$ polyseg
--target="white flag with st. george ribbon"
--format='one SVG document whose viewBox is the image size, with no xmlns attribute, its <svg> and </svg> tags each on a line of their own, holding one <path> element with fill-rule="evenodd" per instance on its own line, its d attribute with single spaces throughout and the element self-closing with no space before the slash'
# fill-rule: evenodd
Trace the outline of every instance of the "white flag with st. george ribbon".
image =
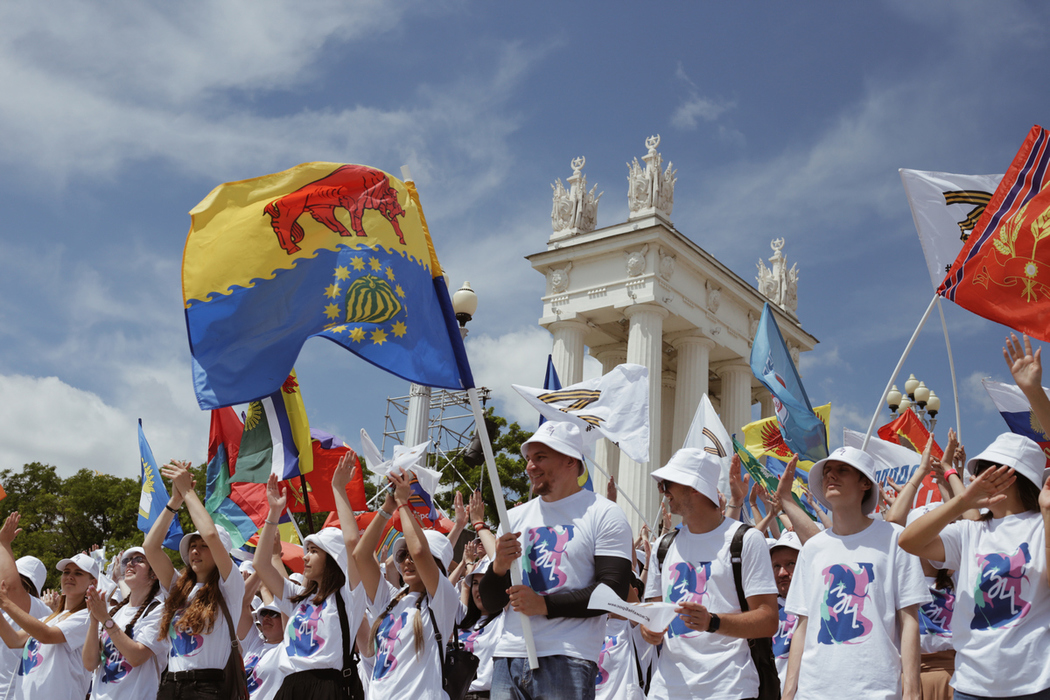
<svg viewBox="0 0 1050 700">
<path fill-rule="evenodd" d="M 937 289 L 961 251 L 966 240 L 1002 178 L 1003 174 L 983 175 L 970 175 L 902 169 L 900 173 L 926 260 L 933 287 Z"/>
<path fill-rule="evenodd" d="M 630 458 L 641 463 L 649 462 L 649 397 L 648 368 L 635 364 L 621 364 L 602 376 L 553 391 L 544 389 L 512 385 L 515 390 L 548 420 L 572 422 L 580 428 L 589 451 L 599 437 L 605 437 L 617 445 Z"/>
<path fill-rule="evenodd" d="M 683 448 L 694 448 L 701 449 L 720 458 L 722 462 L 722 470 L 719 480 L 719 490 L 723 493 L 729 493 L 729 483 L 728 479 L 730 463 L 734 452 L 731 438 L 727 431 L 724 427 L 707 394 L 704 394 L 697 408 L 694 418 L 684 442 Z"/>
</svg>

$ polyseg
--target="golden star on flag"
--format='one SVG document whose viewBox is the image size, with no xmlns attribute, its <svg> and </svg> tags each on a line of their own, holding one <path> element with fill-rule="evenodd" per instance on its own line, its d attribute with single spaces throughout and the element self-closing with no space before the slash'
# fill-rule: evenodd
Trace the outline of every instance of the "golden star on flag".
<svg viewBox="0 0 1050 700">
<path fill-rule="evenodd" d="M 397 285 L 395 289 L 395 292 L 399 298 L 403 298 L 405 297 L 405 293 L 401 285 Z"/>
<path fill-rule="evenodd" d="M 338 296 L 340 289 L 336 284 L 332 284 L 325 289 L 325 295 L 330 298 L 334 298 Z"/>
<path fill-rule="evenodd" d="M 341 333 L 347 330 L 347 326 L 345 325 L 340 325 L 329 329 L 334 333 Z"/>
<path fill-rule="evenodd" d="M 365 330 L 361 327 L 356 327 L 350 331 L 349 335 L 351 340 L 355 342 L 360 342 L 364 339 L 365 335 Z"/>
<path fill-rule="evenodd" d="M 340 266 L 335 269 L 335 275 L 338 280 L 345 280 L 349 278 L 350 274 L 349 269 L 344 266 Z"/>
<path fill-rule="evenodd" d="M 395 336 L 399 338 L 403 337 L 407 332 L 407 326 L 401 321 L 396 321 L 392 327 L 392 331 Z"/>
<path fill-rule="evenodd" d="M 362 258 L 356 256 L 350 259 L 350 264 L 355 270 L 360 271 L 364 270 L 365 262 Z"/>
<path fill-rule="evenodd" d="M 334 304 L 328 304 L 325 308 L 325 314 L 328 318 L 333 319 L 337 318 L 340 314 L 340 310 L 338 305 Z"/>
<path fill-rule="evenodd" d="M 382 267 L 380 261 L 375 257 L 371 257 L 369 260 L 369 265 L 372 270 L 378 272 Z"/>
<path fill-rule="evenodd" d="M 381 329 L 377 329 L 373 331 L 372 337 L 373 343 L 377 345 L 381 345 L 387 341 L 387 335 L 385 331 Z"/>
<path fill-rule="evenodd" d="M 385 273 L 387 277 L 390 281 L 394 281 L 395 277 L 394 273 L 391 267 L 387 266 L 385 270 Z"/>
</svg>

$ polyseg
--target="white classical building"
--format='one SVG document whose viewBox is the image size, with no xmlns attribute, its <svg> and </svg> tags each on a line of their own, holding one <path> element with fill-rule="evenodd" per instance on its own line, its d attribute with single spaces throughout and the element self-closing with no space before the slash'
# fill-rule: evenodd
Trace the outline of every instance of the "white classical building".
<svg viewBox="0 0 1050 700">
<path fill-rule="evenodd" d="M 770 301 L 796 366 L 799 353 L 811 350 L 818 341 L 801 327 L 797 318 L 797 267 L 787 268 L 782 239 L 774 240 L 770 267 L 759 261 L 758 290 L 676 229 L 670 219 L 676 178 L 670 164 L 663 171 L 657 135 L 646 140 L 647 154 L 629 165 L 629 216 L 627 222 L 596 229 L 598 196 L 586 189 L 583 158 L 573 159 L 568 191 L 559 180 L 553 187 L 552 234 L 544 251 L 526 257 L 548 279 L 540 324 L 553 334 L 553 359 L 563 387 L 581 381 L 586 350 L 601 362 L 604 373 L 624 361 L 647 366 L 650 378 L 650 462 L 635 463 L 605 439 L 599 442 L 596 458 L 653 523 L 660 500 L 649 472 L 663 465 L 683 443 L 702 395 L 707 392 L 731 435 L 751 420 L 753 403 L 762 403 L 762 416 L 773 415 L 771 396 L 753 376 L 748 363 L 751 344 L 765 301 Z M 635 531 L 642 521 L 628 510 Z"/>
</svg>

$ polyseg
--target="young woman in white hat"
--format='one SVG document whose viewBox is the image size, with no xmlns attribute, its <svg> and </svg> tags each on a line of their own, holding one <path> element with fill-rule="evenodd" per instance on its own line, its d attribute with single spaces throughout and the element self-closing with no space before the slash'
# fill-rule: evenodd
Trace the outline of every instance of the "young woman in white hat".
<svg viewBox="0 0 1050 700">
<path fill-rule="evenodd" d="M 442 658 L 461 606 L 458 596 L 447 575 L 452 558 L 452 547 L 445 535 L 432 530 L 423 531 L 409 504 L 412 491 L 410 472 L 394 473 L 387 475 L 395 491 L 388 492 L 383 506 L 369 525 L 353 553 L 369 600 L 368 612 L 373 623 L 369 634 L 375 645 L 375 661 L 369 688 L 370 700 L 445 700 L 448 696 L 442 689 Z M 403 537 L 395 542 L 393 549 L 395 565 L 406 585 L 399 590 L 384 580 L 374 553 L 386 523 L 394 513 L 396 507 L 400 512 Z"/>
<path fill-rule="evenodd" d="M 132 547 L 124 552 L 119 565 L 124 571 L 123 579 L 130 592 L 126 599 L 110 610 L 102 593 L 93 586 L 87 590 L 86 601 L 91 617 L 82 653 L 82 661 L 86 670 L 94 674 L 90 699 L 96 700 L 155 698 L 160 681 L 160 675 L 170 647 L 167 636 L 159 636 L 160 624 L 163 610 L 159 581 L 148 562 L 143 547 Z"/>
<path fill-rule="evenodd" d="M 88 588 L 97 582 L 99 572 L 98 563 L 86 553 L 78 553 L 72 557 L 59 561 L 55 568 L 62 572 L 60 608 L 43 619 L 36 619 L 16 604 L 10 595 L 15 589 L 9 588 L 7 581 L 0 583 L 0 608 L 22 629 L 16 630 L 0 616 L 0 637 L 11 648 L 23 647 L 22 662 L 18 670 L 16 699 L 21 700 L 44 698 L 51 700 L 82 700 L 87 694 L 90 677 L 82 665 L 81 650 L 90 620 L 84 597 Z M 18 532 L 13 529 L 9 518 L 0 537 L 0 571 L 15 566 L 9 543 Z"/>
<path fill-rule="evenodd" d="M 171 644 L 167 671 L 162 674 L 157 700 L 215 698 L 225 691 L 227 681 L 225 669 L 231 653 L 231 630 L 223 610 L 224 603 L 234 626 L 238 623 L 232 617 L 241 611 L 245 582 L 230 556 L 231 540 L 223 528 L 217 528 L 194 490 L 194 483 L 186 462 L 173 461 L 161 469 L 161 474 L 172 480 L 172 494 L 164 512 L 155 522 L 142 545 L 148 560 L 166 594 L 158 636 L 168 638 Z M 180 543 L 180 553 L 186 565 L 178 574 L 162 548 L 172 518 L 185 503 L 197 531 L 184 536 Z"/>
<path fill-rule="evenodd" d="M 303 586 L 283 578 L 272 562 L 275 528 L 286 506 L 288 496 L 281 491 L 276 476 L 272 475 L 267 485 L 267 496 L 270 510 L 261 533 L 254 560 L 255 569 L 279 605 L 288 607 L 289 620 L 277 658 L 280 673 L 285 677 L 275 697 L 280 699 L 334 700 L 347 697 L 361 697 L 355 663 L 345 667 L 344 645 L 350 650 L 364 615 L 364 598 L 356 563 L 347 557 L 347 547 L 357 544 L 358 530 L 345 490 L 353 475 L 352 465 L 356 455 L 350 450 L 341 459 L 333 475 L 332 483 L 341 529 L 326 528 L 305 538 L 304 577 Z M 351 674 L 344 678 L 344 667 Z"/>
</svg>

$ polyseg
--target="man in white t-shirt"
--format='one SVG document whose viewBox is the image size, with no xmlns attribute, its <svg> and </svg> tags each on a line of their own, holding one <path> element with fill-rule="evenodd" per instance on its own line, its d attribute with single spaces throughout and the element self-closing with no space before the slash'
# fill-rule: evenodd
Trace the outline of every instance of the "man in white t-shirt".
<svg viewBox="0 0 1050 700">
<path fill-rule="evenodd" d="M 918 558 L 897 546 L 902 527 L 870 517 L 877 503 L 874 460 L 866 452 L 845 446 L 813 465 L 808 475 L 813 496 L 833 513 L 833 526 L 808 540 L 799 554 L 785 608 L 788 613 L 799 617 L 790 651 L 783 700 L 809 700 L 838 696 L 847 688 L 850 696 L 868 700 L 921 699 L 918 606 L 931 600 Z"/>
<path fill-rule="evenodd" d="M 632 532 L 625 515 L 615 504 L 580 486 L 579 479 L 584 470 L 583 443 L 579 429 L 571 423 L 548 421 L 520 448 L 528 461 L 527 470 L 536 498 L 509 511 L 508 532 L 499 538 L 493 564 L 482 578 L 479 591 L 487 611 L 511 607 L 506 616 L 504 632 L 493 653 L 492 698 L 503 700 L 541 698 L 545 700 L 593 700 L 598 659 L 604 639 L 605 615 L 588 607 L 590 595 L 597 583 L 605 583 L 626 599 L 631 575 Z M 540 667 L 529 671 L 520 615 L 528 614 Z M 524 585 L 511 587 L 510 566 L 522 565 Z"/>
<path fill-rule="evenodd" d="M 741 555 L 741 583 L 749 610 L 742 612 L 729 549 L 741 523 L 724 517 L 719 506 L 717 486 L 722 460 L 700 448 L 679 449 L 667 465 L 651 473 L 666 498 L 670 512 L 682 517 L 682 526 L 668 546 L 657 546 L 658 567 L 651 567 L 646 592 L 646 600 L 676 603 L 678 615 L 665 630 L 641 629 L 643 638 L 652 645 L 662 644 L 648 698 L 660 700 L 682 697 L 700 697 L 715 700 L 737 700 L 758 697 L 759 679 L 747 639 L 773 636 L 777 628 L 777 588 L 773 578 L 769 552 L 763 536 L 755 528 L 745 531 Z M 667 550 L 659 562 L 660 549 Z"/>
</svg>

